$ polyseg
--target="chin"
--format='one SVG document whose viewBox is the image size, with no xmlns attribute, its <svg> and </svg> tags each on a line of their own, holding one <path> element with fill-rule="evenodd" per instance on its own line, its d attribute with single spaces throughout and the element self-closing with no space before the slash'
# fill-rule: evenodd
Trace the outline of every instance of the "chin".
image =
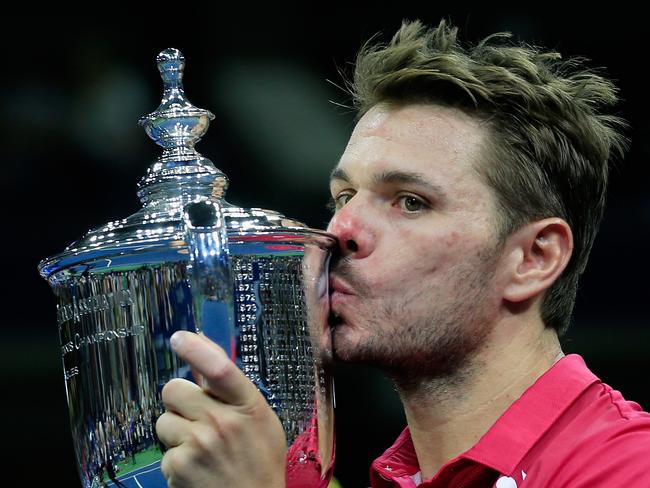
<svg viewBox="0 0 650 488">
<path fill-rule="evenodd" d="M 345 323 L 335 325 L 332 330 L 332 347 L 333 355 L 337 360 L 356 362 L 357 357 L 359 350 L 358 346 L 359 342 L 359 339 L 354 337 L 354 331 Z"/>
<path fill-rule="evenodd" d="M 371 366 L 381 366 L 382 361 L 378 354 L 372 350 L 372 346 L 369 342 L 369 338 L 355 329 L 346 324 L 336 326 L 333 330 L 332 339 L 332 349 L 335 360 L 350 363 L 361 364 Z"/>
</svg>

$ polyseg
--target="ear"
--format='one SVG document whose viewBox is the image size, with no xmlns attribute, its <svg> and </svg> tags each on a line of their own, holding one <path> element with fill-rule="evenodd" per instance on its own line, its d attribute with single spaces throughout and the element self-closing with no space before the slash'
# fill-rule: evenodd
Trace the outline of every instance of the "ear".
<svg viewBox="0 0 650 488">
<path fill-rule="evenodd" d="M 509 279 L 504 290 L 504 299 L 513 302 L 521 302 L 538 295 L 550 287 L 564 270 L 569 262 L 573 249 L 573 238 L 571 230 L 567 222 L 559 218 L 549 218 L 543 220 L 530 223 L 512 234 L 508 239 L 509 257 Z"/>
</svg>

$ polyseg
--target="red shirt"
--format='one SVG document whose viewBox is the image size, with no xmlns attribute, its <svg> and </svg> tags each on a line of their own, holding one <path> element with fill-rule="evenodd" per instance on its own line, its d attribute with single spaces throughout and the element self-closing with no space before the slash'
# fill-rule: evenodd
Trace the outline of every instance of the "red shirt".
<svg viewBox="0 0 650 488">
<path fill-rule="evenodd" d="M 370 475 L 372 488 L 417 487 L 425 488 L 482 487 L 511 488 L 650 488 L 650 414 L 641 410 L 639 404 L 624 400 L 621 394 L 600 381 L 586 366 L 579 355 L 568 355 L 557 362 L 515 401 L 472 448 L 444 465 L 434 477 L 419 484 L 419 467 L 408 428 L 403 431 L 393 446 L 372 463 Z"/>
</svg>

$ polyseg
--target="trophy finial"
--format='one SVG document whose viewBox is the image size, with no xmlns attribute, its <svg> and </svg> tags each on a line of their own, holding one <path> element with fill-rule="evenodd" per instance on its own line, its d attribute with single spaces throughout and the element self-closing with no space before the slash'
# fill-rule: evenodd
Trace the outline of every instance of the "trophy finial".
<svg viewBox="0 0 650 488">
<path fill-rule="evenodd" d="M 214 115 L 209 111 L 195 107 L 185 95 L 182 83 L 182 79 L 185 63 L 184 57 L 178 49 L 168 48 L 157 55 L 157 64 L 162 77 L 164 90 L 161 103 L 157 110 L 139 120 L 139 124 L 143 126 L 150 137 L 165 149 L 180 148 L 193 148 L 207 130 L 210 120 L 214 120 Z"/>
<path fill-rule="evenodd" d="M 185 59 L 182 53 L 178 49 L 172 48 L 167 48 L 159 53 L 157 57 L 157 64 L 163 80 L 166 86 L 171 83 L 182 84 L 182 79 Z"/>
<path fill-rule="evenodd" d="M 194 194 L 207 198 L 222 198 L 227 184 L 227 179 L 223 173 L 214 167 L 212 162 L 197 152 L 194 147 L 206 132 L 210 122 L 215 117 L 210 111 L 198 108 L 191 103 L 185 95 L 182 80 L 186 59 L 178 49 L 168 48 L 159 53 L 156 59 L 163 83 L 163 94 L 161 103 L 155 111 L 143 117 L 139 121 L 149 136 L 159 145 L 163 147 L 163 153 L 150 168 L 140 183 L 139 195 L 144 203 L 156 198 L 175 198 L 182 195 L 188 200 Z"/>
</svg>

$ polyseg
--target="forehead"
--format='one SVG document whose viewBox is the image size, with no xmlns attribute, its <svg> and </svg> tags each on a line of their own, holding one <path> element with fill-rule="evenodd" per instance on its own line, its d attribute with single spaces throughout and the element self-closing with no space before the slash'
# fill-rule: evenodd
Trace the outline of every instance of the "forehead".
<svg viewBox="0 0 650 488">
<path fill-rule="evenodd" d="M 475 167 L 480 161 L 488 130 L 479 120 L 456 109 L 428 104 L 414 104 L 391 108 L 384 105 L 378 105 L 369 110 L 359 121 L 354 130 L 338 166 L 347 173 L 355 173 L 359 178 L 376 172 L 398 170 L 417 172 L 438 179 L 468 177 L 471 172 L 475 176 Z"/>
</svg>

